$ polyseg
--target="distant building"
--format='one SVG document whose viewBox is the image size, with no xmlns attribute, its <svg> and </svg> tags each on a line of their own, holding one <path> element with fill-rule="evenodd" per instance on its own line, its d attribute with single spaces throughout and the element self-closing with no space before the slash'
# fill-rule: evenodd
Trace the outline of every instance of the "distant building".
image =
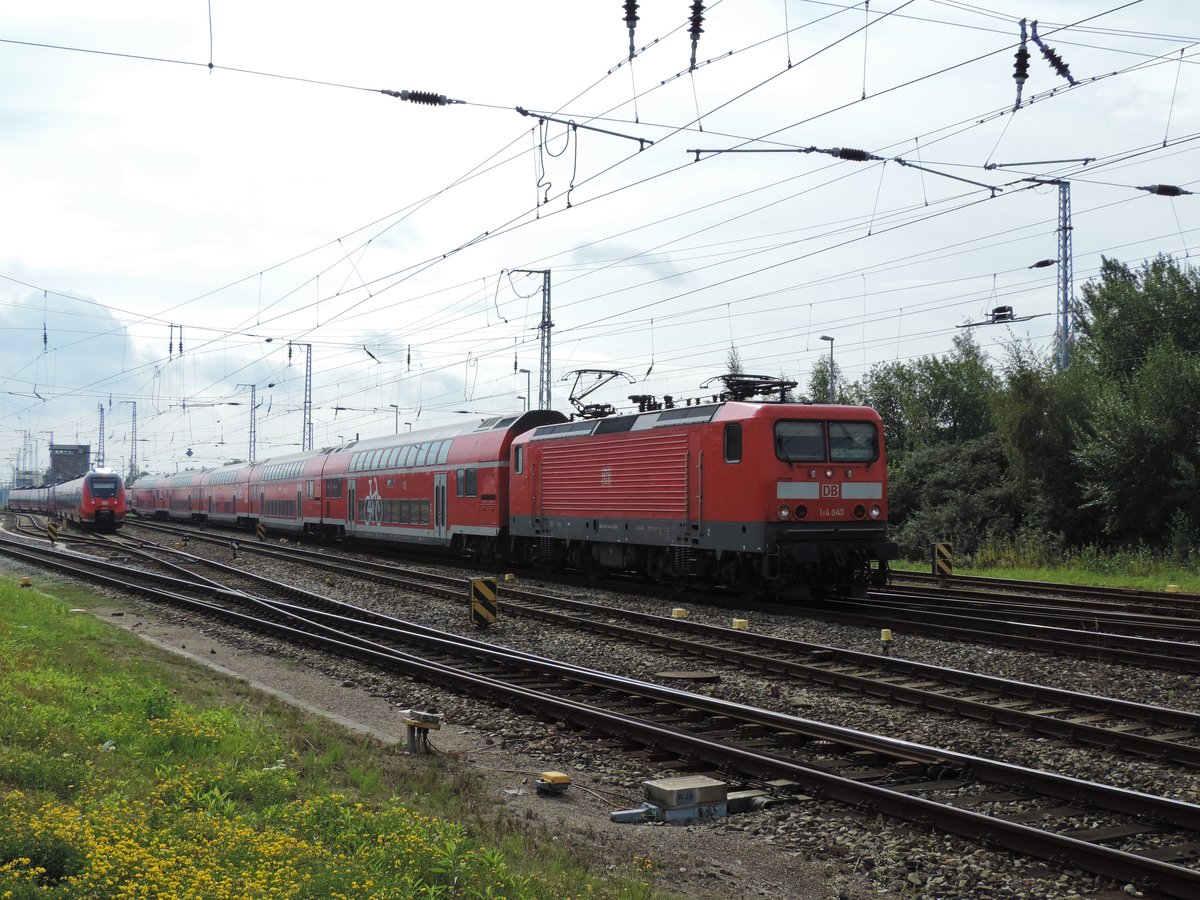
<svg viewBox="0 0 1200 900">
<path fill-rule="evenodd" d="M 49 481 L 54 484 L 72 480 L 86 474 L 90 468 L 90 445 L 68 445 L 52 444 L 50 450 L 50 462 Z"/>
</svg>

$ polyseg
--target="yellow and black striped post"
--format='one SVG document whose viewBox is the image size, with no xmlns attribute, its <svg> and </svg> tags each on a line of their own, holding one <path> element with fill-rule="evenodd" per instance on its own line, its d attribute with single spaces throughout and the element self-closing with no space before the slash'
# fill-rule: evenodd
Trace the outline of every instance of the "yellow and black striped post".
<svg viewBox="0 0 1200 900">
<path fill-rule="evenodd" d="M 478 628 L 485 628 L 497 621 L 497 581 L 493 578 L 481 578 L 471 580 L 470 590 L 471 610 L 470 614 L 472 623 Z"/>
<path fill-rule="evenodd" d="M 52 544 L 56 543 L 59 533 L 59 525 L 53 521 L 48 521 L 46 525 L 46 535 L 48 539 Z"/>
<path fill-rule="evenodd" d="M 932 545 L 932 573 L 941 580 L 948 579 L 952 574 L 953 563 L 952 554 L 952 544 L 943 542 L 939 542 Z"/>
<path fill-rule="evenodd" d="M 256 526 L 256 533 L 259 541 L 265 541 L 267 532 L 267 528 L 265 524 L 259 521 Z"/>
</svg>

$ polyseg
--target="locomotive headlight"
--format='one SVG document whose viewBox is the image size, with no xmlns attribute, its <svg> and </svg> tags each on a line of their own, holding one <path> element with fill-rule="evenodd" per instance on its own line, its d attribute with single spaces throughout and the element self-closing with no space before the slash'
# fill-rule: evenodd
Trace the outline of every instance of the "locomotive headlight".
<svg viewBox="0 0 1200 900">
<path fill-rule="evenodd" d="M 826 478 L 832 479 L 834 475 L 834 471 L 830 468 L 830 469 L 825 470 L 825 474 Z"/>
<path fill-rule="evenodd" d="M 866 514 L 866 510 L 862 504 L 859 504 L 854 507 L 853 512 L 855 518 L 860 519 L 864 518 Z"/>
<path fill-rule="evenodd" d="M 873 504 L 870 509 L 870 515 L 872 519 L 880 519 L 882 512 L 881 507 L 877 504 Z"/>
<path fill-rule="evenodd" d="M 845 477 L 850 480 L 853 476 L 853 470 L 851 469 L 846 469 L 845 472 Z"/>
<path fill-rule="evenodd" d="M 796 507 L 796 515 L 798 519 L 803 519 L 807 517 L 808 512 L 807 507 L 803 504 L 798 504 Z"/>
<path fill-rule="evenodd" d="M 779 519 L 784 520 L 788 519 L 790 516 L 790 508 L 785 504 L 781 504 L 778 509 L 778 515 Z"/>
</svg>

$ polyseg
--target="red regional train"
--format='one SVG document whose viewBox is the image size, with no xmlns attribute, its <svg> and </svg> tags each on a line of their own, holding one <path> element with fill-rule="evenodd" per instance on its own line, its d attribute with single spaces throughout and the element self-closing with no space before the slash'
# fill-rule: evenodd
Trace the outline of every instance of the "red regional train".
<svg viewBox="0 0 1200 900">
<path fill-rule="evenodd" d="M 812 594 L 859 593 L 884 579 L 897 546 L 887 540 L 887 478 L 882 423 L 876 411 L 863 407 L 765 402 L 725 401 L 571 422 L 557 411 L 534 411 L 486 419 L 476 423 L 363 440 L 315 451 L 169 476 L 145 476 L 130 487 L 130 509 L 140 516 L 215 523 L 336 540 L 351 539 L 442 548 L 460 555 L 598 572 L 606 570 L 637 573 L 660 581 L 712 581 L 746 592 L 802 597 Z"/>
<path fill-rule="evenodd" d="M 9 510 L 53 515 L 72 522 L 81 527 L 101 531 L 116 531 L 124 522 L 127 510 L 125 487 L 119 473 L 92 471 L 77 479 L 53 486 L 15 489 L 9 492 L 8 505 Z"/>
</svg>

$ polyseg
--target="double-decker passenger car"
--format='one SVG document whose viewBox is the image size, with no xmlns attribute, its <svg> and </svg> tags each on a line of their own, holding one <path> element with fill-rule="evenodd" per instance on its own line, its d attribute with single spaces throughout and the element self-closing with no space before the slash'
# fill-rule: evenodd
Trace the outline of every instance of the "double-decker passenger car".
<svg viewBox="0 0 1200 900">
<path fill-rule="evenodd" d="M 95 471 L 68 482 L 47 487 L 13 489 L 10 493 L 8 503 L 9 509 L 48 514 L 70 521 L 81 527 L 104 531 L 114 531 L 123 524 L 126 514 L 126 493 L 121 477 L 116 473 Z"/>
<path fill-rule="evenodd" d="M 885 578 L 888 561 L 897 557 L 897 546 L 887 540 L 887 479 L 881 420 L 875 411 L 862 407 L 730 401 L 538 427 L 514 441 L 511 487 L 510 531 L 519 556 L 590 570 L 608 569 L 641 572 L 655 579 L 715 581 L 743 591 L 791 594 L 863 592 L 871 581 Z"/>
<path fill-rule="evenodd" d="M 131 489 L 131 506 L 139 516 L 210 522 L 254 528 L 261 524 L 273 533 L 442 547 L 479 556 L 497 557 L 506 552 L 509 448 L 516 435 L 540 425 L 567 421 L 560 412 L 530 411 L 440 428 L 355 441 L 337 447 L 168 476 L 143 476 Z"/>
</svg>

